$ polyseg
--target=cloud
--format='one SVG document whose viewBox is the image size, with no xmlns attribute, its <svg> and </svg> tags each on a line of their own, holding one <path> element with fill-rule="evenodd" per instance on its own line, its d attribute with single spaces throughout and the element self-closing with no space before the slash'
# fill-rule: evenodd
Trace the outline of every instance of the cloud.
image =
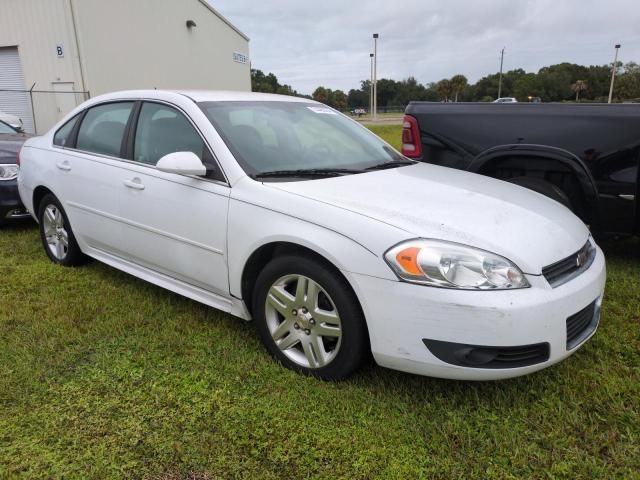
<svg viewBox="0 0 640 480">
<path fill-rule="evenodd" d="M 606 64 L 612 61 L 614 43 L 621 43 L 620 60 L 640 62 L 640 5 L 637 0 L 562 0 L 457 0 L 437 1 L 403 0 L 389 1 L 377 0 L 363 1 L 331 0 L 313 1 L 273 0 L 258 2 L 247 0 L 211 0 L 212 5 L 251 38 L 250 54 L 253 67 L 275 74 L 279 80 L 304 93 L 310 93 L 319 85 L 346 90 L 359 87 L 359 81 L 368 78 L 370 73 L 369 53 L 373 50 L 372 32 L 380 33 L 378 53 L 378 78 L 402 79 L 412 75 L 424 84 L 462 72 L 472 81 L 499 69 L 499 49 L 506 46 L 505 69 L 523 68 L 528 71 L 536 71 L 543 66 L 565 61 L 583 64 Z"/>
</svg>

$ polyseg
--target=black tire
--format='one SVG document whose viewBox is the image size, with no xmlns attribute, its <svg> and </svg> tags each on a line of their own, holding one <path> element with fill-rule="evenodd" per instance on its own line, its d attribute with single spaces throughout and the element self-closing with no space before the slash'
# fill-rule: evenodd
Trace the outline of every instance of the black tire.
<svg viewBox="0 0 640 480">
<path fill-rule="evenodd" d="M 38 212 L 37 216 L 39 224 L 39 230 L 41 239 L 45 252 L 51 261 L 57 264 L 68 267 L 82 265 L 88 261 L 88 257 L 83 254 L 78 245 L 74 235 L 69 221 L 67 215 L 58 199 L 53 194 L 47 194 L 42 199 L 38 207 Z M 66 235 L 67 246 L 62 248 L 64 255 L 57 256 L 52 250 L 52 248 L 47 239 L 45 214 L 49 208 L 53 209 L 58 211 L 62 219 L 62 227 Z"/>
<path fill-rule="evenodd" d="M 271 355 L 284 366 L 295 371 L 327 380 L 340 380 L 349 376 L 359 368 L 370 352 L 366 325 L 364 317 L 356 297 L 349 285 L 337 272 L 320 261 L 298 255 L 288 255 L 275 258 L 267 264 L 258 276 L 252 300 L 254 323 L 262 342 Z M 274 320 L 267 321 L 267 297 L 272 286 L 281 279 L 297 276 L 305 277 L 316 283 L 324 292 L 318 295 L 318 306 L 322 299 L 339 316 L 341 333 L 339 341 L 325 337 L 321 340 L 323 347 L 330 350 L 332 341 L 339 342 L 332 360 L 325 365 L 312 368 L 302 365 L 291 359 L 288 355 L 306 356 L 302 343 L 305 334 L 314 336 L 320 327 L 321 320 L 316 324 L 313 318 L 309 320 L 313 325 L 306 324 L 296 330 L 291 329 L 284 339 L 294 334 L 301 337 L 300 343 L 287 350 L 287 354 L 280 349 L 273 338 L 270 329 Z M 281 313 L 276 313 L 279 320 L 283 325 L 286 319 Z M 292 316 L 288 321 L 300 322 L 300 318 Z M 303 306 L 299 308 L 311 317 L 313 312 L 307 312 Z M 269 314 L 273 319 L 274 309 Z"/>
<path fill-rule="evenodd" d="M 522 176 L 505 180 L 509 182 L 529 189 L 546 196 L 560 203 L 574 212 L 574 209 L 571 200 L 567 194 L 560 188 L 554 184 L 543 179 L 533 177 Z"/>
</svg>

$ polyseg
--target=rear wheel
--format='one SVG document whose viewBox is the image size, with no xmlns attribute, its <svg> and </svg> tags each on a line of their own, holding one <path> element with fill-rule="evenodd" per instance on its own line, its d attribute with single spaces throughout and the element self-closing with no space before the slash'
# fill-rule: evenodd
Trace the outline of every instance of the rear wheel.
<svg viewBox="0 0 640 480">
<path fill-rule="evenodd" d="M 78 245 L 65 212 L 57 198 L 50 193 L 44 197 L 40 203 L 38 211 L 39 229 L 42 242 L 47 256 L 55 263 L 65 266 L 73 266 L 82 264 L 86 262 L 87 258 L 81 251 Z"/>
<path fill-rule="evenodd" d="M 284 256 L 272 260 L 259 275 L 254 289 L 253 310 L 256 328 L 265 347 L 283 365 L 296 371 L 329 380 L 335 380 L 347 377 L 357 369 L 368 352 L 368 344 L 365 322 L 357 300 L 348 284 L 337 273 L 320 262 L 301 256 Z"/>
<path fill-rule="evenodd" d="M 554 184 L 543 179 L 533 177 L 522 176 L 505 180 L 511 183 L 530 189 L 548 197 L 560 203 L 574 212 L 574 209 L 571 200 L 567 194 L 560 188 Z"/>
</svg>

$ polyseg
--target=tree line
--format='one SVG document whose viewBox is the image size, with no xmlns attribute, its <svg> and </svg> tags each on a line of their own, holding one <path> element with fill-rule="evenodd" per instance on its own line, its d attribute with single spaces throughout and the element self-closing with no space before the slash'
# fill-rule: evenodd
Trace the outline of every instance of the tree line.
<svg viewBox="0 0 640 480">
<path fill-rule="evenodd" d="M 522 69 L 515 69 L 502 73 L 501 97 L 514 97 L 523 103 L 538 96 L 544 102 L 578 101 L 603 102 L 608 101 L 612 65 L 586 66 L 569 63 L 562 63 L 541 68 L 537 73 L 526 72 Z M 377 81 L 378 107 L 382 109 L 389 107 L 403 107 L 413 100 L 446 102 L 453 101 L 491 101 L 497 99 L 499 87 L 499 73 L 485 76 L 471 85 L 463 74 L 459 74 L 434 82 L 421 84 L 413 76 L 402 80 L 382 79 Z M 314 99 L 340 110 L 369 107 L 371 80 L 361 80 L 359 89 L 352 89 L 347 93 L 341 90 L 332 90 L 323 86 L 317 87 L 311 96 L 301 95 L 290 86 L 279 84 L 276 76 L 271 73 L 265 75 L 261 70 L 251 70 L 252 91 L 301 96 Z M 616 66 L 616 76 L 613 100 L 619 102 L 629 100 L 640 100 L 640 65 L 634 62 L 624 64 L 620 62 Z"/>
</svg>

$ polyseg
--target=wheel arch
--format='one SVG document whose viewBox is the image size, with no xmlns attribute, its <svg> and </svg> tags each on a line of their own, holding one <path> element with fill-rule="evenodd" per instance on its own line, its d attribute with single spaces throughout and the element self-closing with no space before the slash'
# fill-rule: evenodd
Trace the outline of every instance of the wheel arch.
<svg viewBox="0 0 640 480">
<path fill-rule="evenodd" d="M 55 195 L 50 189 L 43 185 L 39 185 L 39 186 L 35 188 L 33 192 L 32 199 L 33 213 L 37 220 L 38 213 L 42 199 L 48 194 Z"/>
<path fill-rule="evenodd" d="M 308 246 L 293 241 L 285 240 L 276 240 L 261 245 L 250 254 L 242 269 L 240 284 L 242 298 L 248 310 L 252 315 L 252 300 L 256 279 L 261 270 L 273 259 L 279 256 L 292 255 L 298 254 L 312 258 L 331 270 L 345 282 L 349 287 L 355 298 L 358 303 L 358 307 L 363 311 L 362 306 L 355 289 L 349 280 L 342 272 L 339 266 L 332 260 L 323 254 Z"/>
<path fill-rule="evenodd" d="M 526 157 L 536 157 L 563 167 L 567 169 L 574 175 L 578 182 L 585 202 L 584 206 L 587 211 L 592 212 L 592 221 L 597 222 L 600 215 L 600 209 L 597 185 L 589 169 L 579 157 L 565 149 L 544 145 L 520 144 L 508 144 L 490 148 L 476 155 L 468 166 L 467 170 L 476 173 L 481 173 L 509 158 Z M 528 169 L 524 170 L 535 170 L 535 168 Z"/>
</svg>

